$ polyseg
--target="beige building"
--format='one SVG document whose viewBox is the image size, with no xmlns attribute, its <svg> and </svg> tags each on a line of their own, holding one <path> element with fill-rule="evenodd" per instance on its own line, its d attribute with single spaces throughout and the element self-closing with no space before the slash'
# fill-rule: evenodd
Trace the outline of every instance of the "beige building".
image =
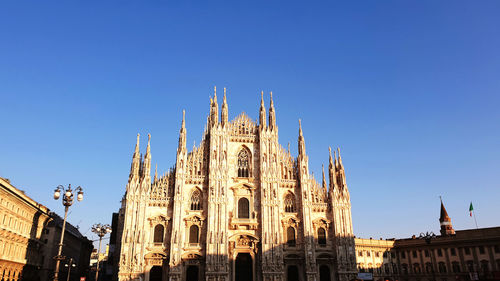
<svg viewBox="0 0 500 281">
<path fill-rule="evenodd" d="M 299 121 L 298 156 L 291 156 L 290 151 L 279 144 L 278 129 L 272 95 L 268 111 L 262 98 L 258 121 L 253 121 L 244 112 L 229 122 L 225 90 L 220 112 L 216 94 L 210 102 L 210 111 L 202 140 L 188 152 L 186 145 L 186 127 L 183 115 L 175 166 L 165 174 L 151 178 L 151 150 L 149 138 L 145 156 L 140 155 L 138 135 L 128 183 L 119 214 L 117 252 L 119 256 L 118 280 L 173 281 L 187 280 L 228 281 L 279 281 L 283 280 L 306 281 L 348 281 L 356 277 L 356 265 L 349 193 L 346 183 L 345 171 L 340 154 L 329 155 L 328 184 L 324 172 L 321 183 L 316 181 L 310 172 L 304 136 Z"/>
<path fill-rule="evenodd" d="M 24 192 L 12 186 L 8 180 L 0 177 L 0 280 L 7 281 L 28 280 L 37 280 L 37 273 L 43 262 L 42 256 L 38 254 L 42 250 L 44 243 L 41 241 L 42 231 L 49 218 L 48 209 L 27 196 Z"/>
<path fill-rule="evenodd" d="M 380 240 L 355 238 L 357 264 L 359 272 L 373 273 L 373 280 L 429 281 L 482 280 L 500 280 L 500 227 L 463 230 L 454 231 L 451 221 L 442 203 L 440 220 L 441 234 L 427 240 L 415 236 L 405 239 Z"/>
</svg>

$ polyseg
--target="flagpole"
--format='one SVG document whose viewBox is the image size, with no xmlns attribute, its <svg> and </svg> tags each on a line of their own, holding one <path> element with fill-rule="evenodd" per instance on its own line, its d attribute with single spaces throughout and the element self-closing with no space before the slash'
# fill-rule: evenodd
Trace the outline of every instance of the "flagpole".
<svg viewBox="0 0 500 281">
<path fill-rule="evenodd" d="M 476 225 L 476 229 L 478 229 L 478 227 L 476 217 L 474 209 L 472 212 L 473 212 L 475 224 Z"/>
</svg>

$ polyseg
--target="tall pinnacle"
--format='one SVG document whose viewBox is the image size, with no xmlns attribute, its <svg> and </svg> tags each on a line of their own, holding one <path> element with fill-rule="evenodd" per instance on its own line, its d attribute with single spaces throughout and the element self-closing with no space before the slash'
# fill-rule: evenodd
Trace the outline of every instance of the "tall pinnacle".
<svg viewBox="0 0 500 281">
<path fill-rule="evenodd" d="M 185 110 L 183 110 L 183 114 L 182 123 L 179 136 L 178 153 L 185 151 L 186 147 L 186 137 L 185 118 Z"/>
<path fill-rule="evenodd" d="M 157 169 L 157 163 L 155 167 L 154 182 L 156 182 L 158 178 Z"/>
<path fill-rule="evenodd" d="M 269 117 L 269 125 L 271 129 L 274 129 L 276 126 L 276 118 L 274 106 L 272 96 L 272 90 L 270 93 L 270 100 Z"/>
<path fill-rule="evenodd" d="M 263 98 L 263 90 L 261 93 L 261 103 L 260 107 L 259 118 L 260 128 L 262 129 L 266 129 L 267 125 L 266 124 L 266 111 Z"/>
<path fill-rule="evenodd" d="M 218 107 L 216 91 L 216 86 L 214 86 L 214 97 L 212 101 L 211 99 L 210 116 L 210 125 L 213 126 L 214 126 L 218 124 Z"/>
<path fill-rule="evenodd" d="M 145 157 L 150 157 L 150 144 L 151 136 L 148 132 L 148 140 L 147 149 Z"/>
<path fill-rule="evenodd" d="M 222 108 L 221 109 L 221 122 L 222 126 L 225 126 L 228 122 L 228 109 L 226 97 L 226 88 L 224 88 L 224 92 Z"/>
<path fill-rule="evenodd" d="M 305 142 L 302 131 L 301 123 L 301 119 L 299 119 L 299 130 L 298 145 L 298 149 L 299 155 L 305 156 Z"/>
<path fill-rule="evenodd" d="M 326 187 L 327 187 L 325 175 L 324 169 L 324 165 L 322 163 L 322 185 L 324 190 L 326 191 Z"/>
<path fill-rule="evenodd" d="M 136 144 L 134 154 L 133 158 L 134 156 L 134 158 L 139 157 L 139 152 L 140 154 L 139 149 L 140 135 L 138 132 L 137 137 Z"/>
</svg>

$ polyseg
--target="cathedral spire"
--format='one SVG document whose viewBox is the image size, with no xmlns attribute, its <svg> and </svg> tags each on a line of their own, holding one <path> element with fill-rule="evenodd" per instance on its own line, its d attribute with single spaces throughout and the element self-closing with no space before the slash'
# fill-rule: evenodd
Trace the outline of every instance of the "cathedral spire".
<svg viewBox="0 0 500 281">
<path fill-rule="evenodd" d="M 182 123 L 179 136 L 178 153 L 180 153 L 186 149 L 186 137 L 185 118 L 185 110 L 183 110 L 183 114 Z"/>
<path fill-rule="evenodd" d="M 441 205 L 440 216 L 440 220 L 439 218 L 440 224 L 440 231 L 442 236 L 447 236 L 456 234 L 452 226 L 451 219 L 448 215 L 443 203 L 441 196 L 440 197 Z"/>
<path fill-rule="evenodd" d="M 322 163 L 322 186 L 324 191 L 326 192 L 327 188 L 326 180 L 325 175 L 324 166 Z"/>
<path fill-rule="evenodd" d="M 262 129 L 266 129 L 266 111 L 263 98 L 263 90 L 261 93 L 261 100 L 260 111 L 259 118 L 260 128 Z"/>
<path fill-rule="evenodd" d="M 301 119 L 299 119 L 299 130 L 298 145 L 298 149 L 299 155 L 305 156 L 306 153 L 305 148 L 305 142 L 302 131 L 301 123 Z"/>
<path fill-rule="evenodd" d="M 154 182 L 156 182 L 158 178 L 157 169 L 157 163 L 155 167 Z"/>
<path fill-rule="evenodd" d="M 329 176 L 330 188 L 330 192 L 334 191 L 336 187 L 336 180 L 335 165 L 332 158 L 332 151 L 330 146 L 329 149 Z"/>
<path fill-rule="evenodd" d="M 133 179 L 135 179 L 139 177 L 140 167 L 141 157 L 139 149 L 140 134 L 137 134 L 137 138 L 134 152 L 132 160 L 130 173 L 129 178 L 129 182 Z"/>
<path fill-rule="evenodd" d="M 214 97 L 212 101 L 211 99 L 211 103 L 210 116 L 211 126 L 214 126 L 218 124 L 218 107 L 216 91 L 216 86 L 214 86 Z"/>
<path fill-rule="evenodd" d="M 276 118 L 274 106 L 272 95 L 272 90 L 270 93 L 270 100 L 269 117 L 269 126 L 272 131 L 276 126 Z"/>
<path fill-rule="evenodd" d="M 340 168 L 343 169 L 343 166 L 340 152 L 340 148 L 338 146 L 337 150 L 338 154 L 338 160 Z"/>
<path fill-rule="evenodd" d="M 221 125 L 224 127 L 228 122 L 228 107 L 226 99 L 226 88 L 224 88 L 224 92 L 222 108 L 221 109 Z"/>
<path fill-rule="evenodd" d="M 144 156 L 144 159 L 142 165 L 142 179 L 150 179 L 151 161 L 150 142 L 151 136 L 152 135 L 148 134 L 148 142 L 147 146 L 146 153 Z"/>
</svg>

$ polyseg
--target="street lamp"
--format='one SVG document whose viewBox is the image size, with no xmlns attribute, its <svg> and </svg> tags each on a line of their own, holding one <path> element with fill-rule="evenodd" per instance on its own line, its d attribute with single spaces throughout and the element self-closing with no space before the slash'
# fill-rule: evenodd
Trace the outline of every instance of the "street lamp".
<svg viewBox="0 0 500 281">
<path fill-rule="evenodd" d="M 426 232 L 425 234 L 420 232 L 419 239 L 424 239 L 427 244 L 430 245 L 431 241 L 431 240 L 436 238 L 436 235 L 432 232 Z M 434 281 L 436 280 L 435 276 L 434 259 L 434 253 L 433 249 L 429 249 L 431 253 L 431 257 L 430 255 L 431 261 L 431 267 L 433 278 Z"/>
<path fill-rule="evenodd" d="M 60 198 L 62 191 L 63 195 L 62 203 L 65 207 L 65 212 L 62 229 L 58 250 L 57 256 L 55 257 L 56 261 L 56 267 L 54 272 L 54 276 L 53 280 L 58 281 L 60 263 L 64 258 L 62 255 L 62 251 L 66 222 L 69 207 L 73 204 L 74 192 L 78 191 L 77 196 L 78 201 L 83 201 L 83 189 L 79 186 L 74 190 L 71 189 L 71 183 L 68 187 L 66 190 L 64 186 L 60 185 L 55 189 L 54 194 L 54 199 L 57 200 Z"/>
<path fill-rule="evenodd" d="M 73 262 L 73 258 L 70 258 L 69 262 L 64 265 L 64 266 L 68 268 L 68 270 L 67 281 L 71 280 L 70 279 L 71 268 L 73 267 L 74 269 L 76 266 L 77 265 Z"/>
<path fill-rule="evenodd" d="M 94 224 L 92 227 L 92 232 L 93 232 L 99 236 L 99 244 L 97 256 L 97 265 L 96 270 L 95 281 L 98 281 L 99 265 L 99 260 L 101 244 L 102 239 L 107 233 L 111 233 L 111 228 L 109 224 L 101 225 L 103 224 L 97 223 L 99 224 Z"/>
</svg>

